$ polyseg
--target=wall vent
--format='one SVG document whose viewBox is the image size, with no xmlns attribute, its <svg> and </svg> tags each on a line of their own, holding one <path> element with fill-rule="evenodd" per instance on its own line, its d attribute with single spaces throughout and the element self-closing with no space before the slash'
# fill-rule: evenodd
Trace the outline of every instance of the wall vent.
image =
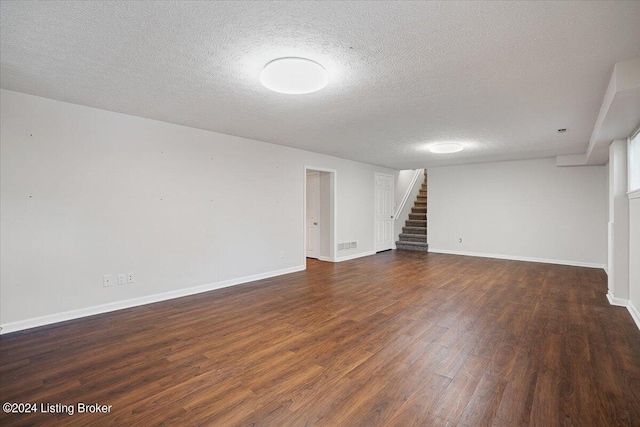
<svg viewBox="0 0 640 427">
<path fill-rule="evenodd" d="M 358 242 L 356 241 L 352 242 L 338 243 L 338 251 L 354 249 L 358 247 Z"/>
</svg>

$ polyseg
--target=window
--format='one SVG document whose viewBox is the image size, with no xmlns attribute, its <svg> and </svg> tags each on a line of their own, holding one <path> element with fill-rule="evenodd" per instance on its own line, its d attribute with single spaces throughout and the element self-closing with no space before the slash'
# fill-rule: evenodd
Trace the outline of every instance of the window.
<svg viewBox="0 0 640 427">
<path fill-rule="evenodd" d="M 640 126 L 628 140 L 628 191 L 632 197 L 640 197 Z M 630 193 L 634 193 L 633 196 Z"/>
</svg>

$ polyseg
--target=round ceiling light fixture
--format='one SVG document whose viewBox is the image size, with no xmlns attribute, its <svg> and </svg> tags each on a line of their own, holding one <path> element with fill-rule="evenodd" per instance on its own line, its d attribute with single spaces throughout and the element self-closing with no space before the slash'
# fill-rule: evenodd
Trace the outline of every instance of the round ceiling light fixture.
<svg viewBox="0 0 640 427">
<path fill-rule="evenodd" d="M 450 153 L 461 152 L 464 148 L 462 144 L 456 143 L 442 143 L 433 145 L 428 148 L 433 153 L 441 154 Z"/>
<path fill-rule="evenodd" d="M 325 87 L 328 83 L 328 73 L 321 65 L 314 61 L 308 59 L 296 57 L 287 57 L 274 60 L 266 64 L 260 75 L 260 82 L 269 89 L 278 92 L 288 94 L 304 94 L 317 91 Z"/>
</svg>

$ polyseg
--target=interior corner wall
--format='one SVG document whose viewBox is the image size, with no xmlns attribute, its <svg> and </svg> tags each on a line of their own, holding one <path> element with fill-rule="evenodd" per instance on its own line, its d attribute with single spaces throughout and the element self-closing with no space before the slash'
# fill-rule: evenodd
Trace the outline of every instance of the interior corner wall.
<svg viewBox="0 0 640 427">
<path fill-rule="evenodd" d="M 398 171 L 296 149 L 2 90 L 0 94 L 1 205 L 0 248 L 0 323 L 6 331 L 76 316 L 152 300 L 154 295 L 178 295 L 303 269 L 305 264 L 303 242 L 304 166 L 313 166 L 336 170 L 337 242 L 359 240 L 359 248 L 342 251 L 341 256 L 362 256 L 374 252 L 374 172 L 393 174 Z M 135 283 L 122 285 L 103 286 L 103 275 L 134 272 Z"/>
<path fill-rule="evenodd" d="M 429 229 L 428 240 L 430 251 L 465 254 L 597 267 L 605 267 L 607 251 L 606 166 L 596 166 L 564 168 L 556 167 L 554 159 L 528 160 L 429 168 L 428 191 L 428 217 Z"/>
</svg>

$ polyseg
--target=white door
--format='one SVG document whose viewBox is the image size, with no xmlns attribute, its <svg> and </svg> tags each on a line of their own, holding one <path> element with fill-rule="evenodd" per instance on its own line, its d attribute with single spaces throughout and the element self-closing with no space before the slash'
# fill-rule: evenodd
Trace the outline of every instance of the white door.
<svg viewBox="0 0 640 427">
<path fill-rule="evenodd" d="M 306 196 L 306 228 L 307 251 L 306 256 L 312 258 L 318 258 L 319 254 L 319 228 L 320 206 L 320 177 L 318 171 L 307 171 Z"/>
<path fill-rule="evenodd" d="M 393 207 L 394 201 L 393 176 L 375 173 L 375 230 L 375 248 L 376 252 L 392 249 L 393 237 Z"/>
</svg>

